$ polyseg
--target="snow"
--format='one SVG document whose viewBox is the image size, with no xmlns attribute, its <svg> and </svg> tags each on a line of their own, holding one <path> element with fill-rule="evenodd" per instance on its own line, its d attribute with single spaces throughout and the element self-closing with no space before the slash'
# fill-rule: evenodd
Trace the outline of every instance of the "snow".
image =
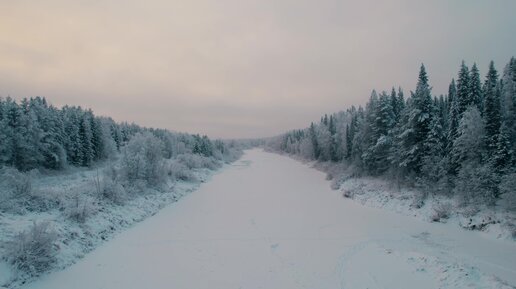
<svg viewBox="0 0 516 289">
<path fill-rule="evenodd" d="M 115 235 L 125 230 L 135 224 L 153 215 L 165 206 L 178 200 L 199 187 L 200 183 L 205 182 L 210 179 L 214 172 L 207 169 L 195 169 L 190 171 L 197 181 L 195 182 L 179 181 L 169 184 L 169 188 L 159 192 L 145 186 L 140 193 L 120 206 L 106 201 L 101 208 L 90 216 L 82 223 L 71 220 L 58 207 L 44 212 L 22 210 L 17 214 L 3 213 L 0 219 L 0 255 L 2 255 L 2 245 L 18 233 L 26 230 L 35 222 L 49 222 L 52 229 L 58 233 L 59 238 L 55 246 L 59 247 L 55 269 L 63 269 L 76 262 L 101 244 L 109 240 Z M 33 180 L 35 189 L 34 194 L 40 194 L 52 202 L 60 201 L 67 194 L 78 194 L 85 193 L 95 187 L 93 181 L 101 167 L 92 169 L 76 168 L 71 168 L 66 172 L 54 175 L 41 176 Z M 10 268 L 4 261 L 0 259 L 0 289 L 3 284 L 7 284 L 11 287 L 15 288 L 22 284 L 33 280 L 35 276 L 27 276 Z"/>
<path fill-rule="evenodd" d="M 431 223 L 385 210 L 364 206 L 331 189 L 323 173 L 289 158 L 255 149 L 246 152 L 242 159 L 215 176 L 196 191 L 164 208 L 154 216 L 117 235 L 110 241 L 103 244 L 72 266 L 44 277 L 24 287 L 37 289 L 82 288 L 211 288 L 283 288 L 510 288 L 516 284 L 516 243 L 505 240 L 486 238 L 480 232 L 461 230 L 452 224 Z"/>
<path fill-rule="evenodd" d="M 460 199 L 428 194 L 424 201 L 417 200 L 421 192 L 402 187 L 398 189 L 391 181 L 379 178 L 369 177 L 344 177 L 343 180 L 336 179 L 333 184 L 334 188 L 338 188 L 343 195 L 366 206 L 385 209 L 409 216 L 413 216 L 425 221 L 437 221 L 449 223 L 470 230 L 481 230 L 482 234 L 489 238 L 506 239 L 510 241 L 514 240 L 514 230 L 515 216 L 509 212 L 501 210 L 496 210 L 480 205 L 474 206 L 460 206 Z M 446 207 L 447 217 L 440 220 L 435 220 L 436 209 Z M 421 203 L 421 206 L 415 206 L 415 203 Z M 322 170 L 329 170 L 325 167 L 321 167 Z"/>
</svg>

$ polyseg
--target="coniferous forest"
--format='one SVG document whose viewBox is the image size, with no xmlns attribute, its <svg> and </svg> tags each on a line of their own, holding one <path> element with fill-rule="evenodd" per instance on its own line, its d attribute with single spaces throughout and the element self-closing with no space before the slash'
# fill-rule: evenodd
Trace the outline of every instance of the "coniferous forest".
<svg viewBox="0 0 516 289">
<path fill-rule="evenodd" d="M 379 92 L 373 90 L 365 107 L 353 107 L 341 112 L 323 116 L 319 123 L 312 123 L 305 129 L 292 131 L 272 139 L 268 146 L 275 150 L 299 156 L 305 159 L 347 164 L 356 175 L 386 176 L 400 185 L 419 188 L 424 194 L 437 194 L 458 197 L 463 204 L 479 204 L 494 205 L 500 200 L 511 209 L 515 210 L 516 160 L 514 154 L 516 147 L 516 59 L 512 58 L 499 73 L 492 61 L 486 74 L 482 78 L 476 63 L 470 67 L 462 61 L 457 78 L 451 80 L 447 95 L 432 95 L 430 77 L 423 64 L 420 69 L 415 91 L 406 94 L 402 88 Z"/>
<path fill-rule="evenodd" d="M 208 157 L 214 156 L 219 159 L 224 159 L 223 155 L 228 152 L 225 144 L 220 140 L 213 141 L 204 136 L 181 133 L 175 133 L 162 129 L 143 128 L 135 124 L 117 123 L 110 118 L 94 116 L 92 110 L 71 106 L 65 106 L 59 109 L 51 105 L 43 97 L 26 98 L 18 102 L 8 97 L 0 100 L 0 166 L 6 166 L 13 167 L 21 171 L 28 171 L 33 169 L 42 168 L 57 170 L 70 166 L 78 166 L 87 167 L 98 161 L 114 157 L 133 136 L 139 133 L 151 133 L 161 144 L 163 157 L 167 158 L 187 152 Z"/>
</svg>

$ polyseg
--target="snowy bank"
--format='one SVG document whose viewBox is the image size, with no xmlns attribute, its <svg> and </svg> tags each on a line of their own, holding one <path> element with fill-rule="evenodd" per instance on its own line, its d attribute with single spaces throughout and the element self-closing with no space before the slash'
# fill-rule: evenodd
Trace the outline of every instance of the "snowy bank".
<svg viewBox="0 0 516 289">
<path fill-rule="evenodd" d="M 49 202 L 48 208 L 44 210 L 23 210 L 0 213 L 0 255 L 2 255 L 12 240 L 18 240 L 17 236 L 30 230 L 35 225 L 48 223 L 51 231 L 57 234 L 57 238 L 53 244 L 55 251 L 55 257 L 50 264 L 51 270 L 41 272 L 34 270 L 28 272 L 14 269 L 4 260 L 0 261 L 0 286 L 15 288 L 50 272 L 68 267 L 101 244 L 109 240 L 118 233 L 155 214 L 164 207 L 178 200 L 185 195 L 195 190 L 203 183 L 210 179 L 215 172 L 223 168 L 221 163 L 217 163 L 212 169 L 202 168 L 192 168 L 181 173 L 189 175 L 185 180 L 169 180 L 159 187 L 146 186 L 142 184 L 128 197 L 121 203 L 94 198 L 99 173 L 110 169 L 104 167 L 93 169 L 74 169 L 70 172 L 57 175 L 38 176 L 34 179 L 32 196 L 40 196 L 42 203 Z M 83 219 L 79 218 L 70 211 L 70 201 L 74 208 L 78 208 L 81 213 L 88 211 Z M 76 207 L 73 202 L 78 202 Z"/>
<path fill-rule="evenodd" d="M 341 192 L 343 197 L 352 199 L 367 206 L 385 209 L 431 222 L 453 223 L 465 229 L 481 231 L 491 238 L 496 238 L 516 240 L 516 215 L 509 211 L 500 209 L 496 206 L 465 204 L 459 198 L 433 194 L 427 194 L 415 188 L 397 185 L 395 181 L 379 177 L 364 177 L 348 173 L 354 169 L 348 168 L 343 164 L 337 164 L 325 162 L 309 162 L 311 166 L 326 173 L 332 188 Z"/>
</svg>

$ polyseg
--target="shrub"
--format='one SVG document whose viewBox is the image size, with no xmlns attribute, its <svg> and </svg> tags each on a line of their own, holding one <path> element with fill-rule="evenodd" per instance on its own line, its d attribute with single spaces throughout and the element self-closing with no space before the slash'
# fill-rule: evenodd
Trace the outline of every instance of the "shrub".
<svg viewBox="0 0 516 289">
<path fill-rule="evenodd" d="M 493 172 L 492 168 L 488 165 L 480 165 L 476 163 L 466 163 L 462 165 L 455 181 L 454 193 L 458 198 L 462 205 L 477 204 L 482 204 L 493 205 L 496 199 L 496 189 L 497 185 L 496 176 Z"/>
<path fill-rule="evenodd" d="M 221 166 L 220 165 L 214 158 L 212 158 L 203 156 L 195 154 L 182 154 L 177 157 L 178 162 L 182 163 L 183 164 L 189 169 L 194 169 L 205 168 L 213 170 Z"/>
<path fill-rule="evenodd" d="M 37 275 L 50 269 L 52 264 L 56 261 L 56 256 L 58 249 L 55 243 L 57 239 L 57 235 L 55 231 L 50 228 L 50 224 L 47 222 L 36 223 L 34 222 L 31 228 L 15 236 L 11 241 L 6 244 L 6 250 L 3 258 L 18 271 L 32 275 Z"/>
<path fill-rule="evenodd" d="M 199 180 L 198 179 L 188 167 L 177 161 L 173 160 L 169 162 L 168 171 L 169 176 L 176 180 L 189 181 L 195 182 Z"/>
<path fill-rule="evenodd" d="M 427 193 L 422 191 L 415 191 L 413 197 L 412 202 L 410 206 L 413 208 L 418 209 L 422 208 L 425 204 L 426 199 L 427 197 Z"/>
<path fill-rule="evenodd" d="M 76 193 L 69 201 L 65 202 L 64 212 L 67 217 L 72 220 L 80 223 L 84 223 L 88 217 L 92 215 L 98 211 L 95 204 L 91 198 L 87 196 Z"/>
<path fill-rule="evenodd" d="M 516 173 L 512 173 L 503 177 L 499 185 L 499 189 L 501 197 L 502 206 L 511 211 L 516 211 Z"/>
<path fill-rule="evenodd" d="M 12 193 L 14 198 L 20 198 L 29 196 L 32 190 L 31 172 L 25 173 L 21 172 L 14 168 L 9 167 L 2 170 L 1 178 L 3 183 L 9 188 Z"/>
<path fill-rule="evenodd" d="M 348 190 L 344 190 L 343 195 L 343 197 L 347 198 L 351 198 L 355 195 L 354 194 L 352 191 Z"/>
<path fill-rule="evenodd" d="M 433 213 L 431 216 L 431 221 L 436 222 L 449 218 L 452 207 L 451 204 L 447 203 L 440 203 L 433 207 Z"/>
<path fill-rule="evenodd" d="M 16 213 L 22 213 L 26 208 L 31 209 L 32 193 L 32 177 L 35 172 L 21 172 L 14 168 L 7 167 L 0 170 L 0 210 Z"/>
<path fill-rule="evenodd" d="M 127 199 L 127 194 L 125 188 L 120 184 L 108 178 L 105 178 L 102 183 L 101 186 L 101 196 L 106 199 L 109 200 L 114 203 L 120 205 L 124 203 Z"/>
<path fill-rule="evenodd" d="M 121 174 L 125 180 L 131 183 L 138 180 L 142 180 L 151 185 L 157 185 L 165 181 L 163 154 L 163 142 L 150 133 L 140 133 L 135 135 L 123 149 L 122 151 L 121 166 Z"/>
</svg>

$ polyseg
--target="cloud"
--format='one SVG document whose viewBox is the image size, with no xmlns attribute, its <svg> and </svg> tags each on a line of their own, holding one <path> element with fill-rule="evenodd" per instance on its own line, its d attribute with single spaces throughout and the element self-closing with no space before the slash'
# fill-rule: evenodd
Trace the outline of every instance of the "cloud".
<svg viewBox="0 0 516 289">
<path fill-rule="evenodd" d="M 516 50 L 516 41 L 512 33 L 516 23 L 511 14 L 516 8 L 515 1 L 422 1 L 400 0 L 393 1 L 221 0 L 165 1 L 31 1 L 19 0 L 0 3 L 0 94 L 18 97 L 40 95 L 46 96 L 54 105 L 75 104 L 93 108 L 96 112 L 149 126 L 204 133 L 217 137 L 242 137 L 274 135 L 286 129 L 303 127 L 323 113 L 344 109 L 353 104 L 364 104 L 373 88 L 381 90 L 400 85 L 409 90 L 414 87 L 420 62 L 425 62 L 435 94 L 445 93 L 450 78 L 454 76 L 462 59 L 470 63 L 477 61 L 482 71 L 486 70 L 488 61 L 493 59 L 501 69 Z"/>
</svg>

